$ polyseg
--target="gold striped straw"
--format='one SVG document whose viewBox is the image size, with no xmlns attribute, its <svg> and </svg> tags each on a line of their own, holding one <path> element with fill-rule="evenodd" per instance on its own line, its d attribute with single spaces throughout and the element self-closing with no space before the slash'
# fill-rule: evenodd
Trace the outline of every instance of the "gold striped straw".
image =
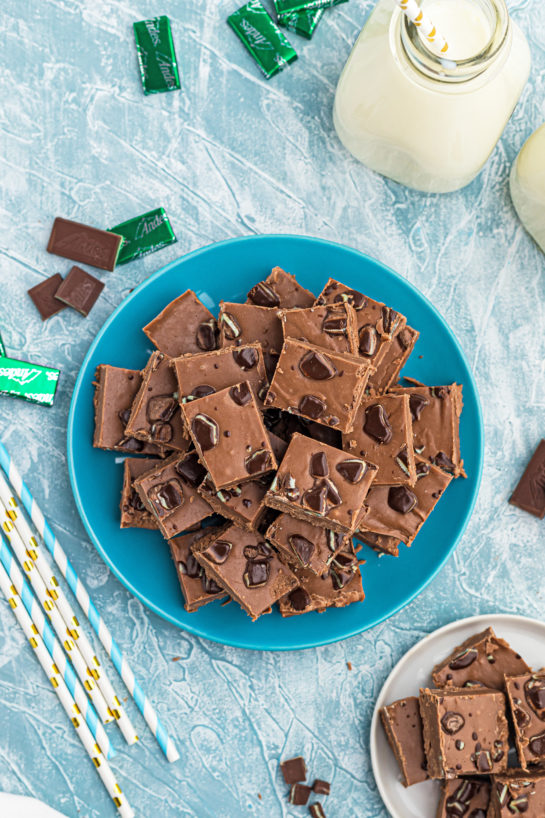
<svg viewBox="0 0 545 818">
<path fill-rule="evenodd" d="M 421 8 L 415 0 L 396 0 L 397 3 L 408 18 L 421 32 L 424 37 L 442 54 L 446 54 L 448 50 L 448 43 L 438 31 L 434 24 Z"/>
</svg>

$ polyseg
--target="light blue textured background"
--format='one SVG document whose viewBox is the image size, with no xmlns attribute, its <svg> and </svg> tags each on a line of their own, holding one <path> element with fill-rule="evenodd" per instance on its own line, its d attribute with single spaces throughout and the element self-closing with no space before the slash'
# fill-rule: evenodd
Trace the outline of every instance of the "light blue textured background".
<svg viewBox="0 0 545 818">
<path fill-rule="evenodd" d="M 142 742 L 128 752 L 115 735 L 119 752 L 113 764 L 139 816 L 199 818 L 285 817 L 306 812 L 288 807 L 277 771 L 277 759 L 303 752 L 313 773 L 333 781 L 327 816 L 381 818 L 386 815 L 375 787 L 368 757 L 368 730 L 373 703 L 386 675 L 406 650 L 431 629 L 458 617 L 486 611 L 509 611 L 544 617 L 544 524 L 507 506 L 507 496 L 545 427 L 543 257 L 516 220 L 508 194 L 508 168 L 524 140 L 544 118 L 545 6 L 537 0 L 509 4 L 529 40 L 534 64 L 523 98 L 483 174 L 463 192 L 440 197 L 417 194 L 370 173 L 347 155 L 332 130 L 331 110 L 336 80 L 372 3 L 353 0 L 328 13 L 310 44 L 292 35 L 301 59 L 267 84 L 224 21 L 237 0 L 173 0 L 164 4 L 143 0 L 3 0 L 0 42 L 0 329 L 12 355 L 61 367 L 63 375 L 55 407 L 47 409 L 0 397 L 0 432 L 27 480 L 52 517 L 70 555 L 178 741 L 184 760 L 168 766 L 133 706 Z M 482 488 L 474 517 L 455 555 L 427 590 L 403 612 L 370 632 L 337 645 L 295 654 L 258 654 L 222 647 L 184 634 L 141 607 L 110 574 L 86 538 L 70 492 L 65 455 L 65 431 L 70 395 L 81 361 L 96 331 L 129 290 L 161 265 L 194 248 L 232 236 L 268 232 L 296 232 L 344 242 L 370 254 L 402 273 L 429 297 L 453 325 L 473 367 L 483 402 L 486 432 L 486 461 Z M 110 816 L 115 812 L 4 603 L 0 603 L 0 789 L 38 796 L 72 818 Z M 25 290 L 55 272 L 66 273 L 70 263 L 44 252 L 52 220 L 57 214 L 106 227 L 162 204 L 168 211 L 180 243 L 102 277 L 107 286 L 88 320 L 68 310 L 42 324 Z M 162 13 L 171 15 L 183 84 L 182 92 L 143 97 L 131 32 L 132 21 Z"/>
</svg>

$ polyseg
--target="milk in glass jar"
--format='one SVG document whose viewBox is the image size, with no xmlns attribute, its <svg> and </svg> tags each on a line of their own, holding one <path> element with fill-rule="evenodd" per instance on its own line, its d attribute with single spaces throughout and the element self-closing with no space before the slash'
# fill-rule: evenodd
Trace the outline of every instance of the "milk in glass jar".
<svg viewBox="0 0 545 818">
<path fill-rule="evenodd" d="M 462 188 L 479 173 L 497 142 L 519 98 L 529 74 L 530 56 L 526 40 L 520 29 L 510 18 L 504 0 L 426 0 L 420 5 L 449 44 L 445 55 L 428 41 L 392 0 L 379 0 L 356 42 L 339 80 L 334 103 L 334 123 L 341 141 L 354 156 L 370 168 L 403 184 L 426 192 L 447 192 Z"/>
<path fill-rule="evenodd" d="M 510 181 L 511 197 L 516 210 L 524 226 L 545 253 L 545 125 L 542 126 L 532 134 L 522 148 L 512 167 Z"/>
</svg>

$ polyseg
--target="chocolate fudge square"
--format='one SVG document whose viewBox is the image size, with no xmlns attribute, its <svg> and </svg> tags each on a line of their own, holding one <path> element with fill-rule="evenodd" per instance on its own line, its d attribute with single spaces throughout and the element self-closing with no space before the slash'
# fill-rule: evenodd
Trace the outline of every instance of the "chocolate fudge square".
<svg viewBox="0 0 545 818">
<path fill-rule="evenodd" d="M 252 531 L 258 531 L 267 512 L 264 502 L 264 498 L 272 479 L 255 480 L 225 489 L 217 490 L 208 473 L 199 488 L 199 492 L 215 512 L 235 523 L 242 528 Z"/>
<path fill-rule="evenodd" d="M 530 765 L 545 762 L 545 670 L 541 670 L 534 673 L 505 677 L 505 682 L 507 697 L 511 714 L 517 752 L 520 766 L 525 770 Z"/>
<path fill-rule="evenodd" d="M 361 358 L 327 351 L 307 343 L 287 338 L 283 346 L 282 351 L 265 403 L 266 408 L 273 407 L 296 414 L 347 433 L 353 428 L 357 410 L 367 384 L 370 368 Z"/>
<path fill-rule="evenodd" d="M 416 458 L 417 481 L 415 485 L 372 486 L 365 503 L 366 512 L 359 526 L 359 530 L 363 537 L 367 531 L 401 540 L 407 545 L 411 545 L 452 479 L 452 476 L 435 467 Z"/>
<path fill-rule="evenodd" d="M 161 445 L 180 452 L 185 452 L 189 448 L 190 442 L 184 428 L 177 397 L 177 385 L 174 373 L 170 366 L 170 358 L 160 352 L 154 352 L 143 371 L 141 386 L 134 400 L 125 433 L 145 442 Z"/>
<path fill-rule="evenodd" d="M 391 342 L 387 347 L 379 367 L 370 377 L 368 387 L 371 394 L 382 394 L 390 389 L 391 385 L 396 382 L 402 369 L 413 351 L 420 333 L 407 325 L 397 330 Z"/>
<path fill-rule="evenodd" d="M 196 560 L 192 552 L 193 545 L 197 542 L 205 543 L 213 541 L 216 537 L 220 527 L 209 526 L 198 531 L 179 536 L 168 541 L 171 554 L 176 570 L 185 603 L 184 607 L 189 612 L 193 612 L 212 601 L 226 597 L 225 591 L 212 580 L 207 577 L 203 568 Z"/>
<path fill-rule="evenodd" d="M 426 759 L 424 749 L 422 726 L 418 697 L 413 696 L 396 701 L 389 705 L 381 708 L 380 713 L 381 721 L 391 748 L 394 753 L 400 769 L 403 786 L 407 787 L 428 779 Z"/>
<path fill-rule="evenodd" d="M 165 538 L 169 539 L 201 522 L 213 513 L 209 504 L 202 498 L 197 489 L 205 475 L 205 470 L 201 465 L 195 452 L 191 452 L 185 455 L 174 454 L 159 466 L 136 480 L 134 485 L 145 506 L 155 517 L 159 529 Z"/>
<path fill-rule="evenodd" d="M 289 308 L 299 308 L 310 307 L 314 302 L 316 296 L 301 286 L 296 280 L 295 276 L 285 271 L 279 267 L 275 267 L 267 278 L 253 286 L 247 296 L 247 302 L 258 306 L 272 308 L 276 307 Z"/>
<path fill-rule="evenodd" d="M 265 499 L 266 505 L 295 517 L 338 532 L 351 534 L 358 526 L 366 497 L 376 473 L 376 467 L 359 458 L 349 457 L 342 451 L 297 433 L 292 437 L 287 451 Z"/>
<path fill-rule="evenodd" d="M 315 303 L 319 305 L 346 302 L 353 306 L 357 313 L 359 344 L 359 354 L 363 356 L 378 369 L 394 336 L 406 323 L 406 318 L 381 302 L 376 301 L 349 287 L 333 279 L 329 279 Z"/>
<path fill-rule="evenodd" d="M 545 440 L 541 440 L 510 498 L 509 503 L 541 519 L 545 518 Z"/>
<path fill-rule="evenodd" d="M 279 316 L 281 320 L 284 340 L 288 338 L 302 341 L 337 353 L 358 355 L 358 338 L 356 312 L 348 303 L 340 303 L 331 305 L 317 306 L 301 309 L 279 310 Z"/>
<path fill-rule="evenodd" d="M 304 568 L 317 575 L 322 575 L 327 571 L 334 558 L 342 549 L 346 549 L 350 544 L 350 536 L 326 528 L 314 525 L 307 521 L 295 518 L 285 513 L 281 513 L 268 529 L 265 536 L 277 549 L 286 562 L 296 568 Z"/>
<path fill-rule="evenodd" d="M 258 306 L 254 304 L 239 304 L 231 302 L 221 302 L 218 322 L 220 333 L 220 347 L 239 346 L 258 341 L 262 347 L 267 374 L 270 380 L 273 374 L 282 348 L 283 340 L 282 328 L 277 309 Z"/>
<path fill-rule="evenodd" d="M 96 370 L 94 383 L 95 389 L 94 395 L 95 429 L 93 441 L 93 446 L 101 449 L 143 454 L 152 454 L 157 455 L 163 452 L 164 447 L 138 440 L 126 434 L 126 427 L 133 401 L 141 385 L 141 375 L 139 371 L 106 365 L 99 365 Z"/>
<path fill-rule="evenodd" d="M 545 814 L 545 771 L 539 771 L 529 773 L 514 770 L 506 774 L 494 776 L 491 789 L 490 808 L 487 818 L 512 818 L 517 815 L 524 814 L 525 818 L 543 818 Z"/>
<path fill-rule="evenodd" d="M 142 329 L 159 351 L 172 358 L 188 353 L 196 353 L 217 349 L 218 342 L 217 324 L 212 314 L 198 298 L 192 290 L 187 290 L 163 309 L 160 314 Z"/>
<path fill-rule="evenodd" d="M 443 782 L 440 800 L 437 812 L 436 818 L 481 818 L 486 818 L 490 801 L 490 782 L 482 780 L 451 779 Z"/>
<path fill-rule="evenodd" d="M 423 727 L 424 744 L 429 776 L 433 778 L 455 778 L 465 775 L 488 775 L 502 773 L 507 769 L 508 743 L 508 725 L 505 713 L 505 697 L 503 692 L 481 688 L 468 689 L 424 689 L 420 691 L 420 709 Z"/>
<path fill-rule="evenodd" d="M 365 600 L 359 563 L 351 545 L 338 553 L 325 573 L 319 576 L 307 569 L 301 568 L 294 568 L 294 574 L 298 581 L 298 587 L 291 591 L 279 601 L 279 609 L 282 616 L 287 617 L 304 614 L 313 611 L 322 612 L 331 607 L 344 607 L 353 603 Z"/>
<path fill-rule="evenodd" d="M 206 468 L 217 490 L 232 487 L 257 478 L 277 468 L 277 463 L 253 393 L 247 381 L 238 384 L 182 405 L 182 409 L 186 424 L 202 463 Z"/>
<path fill-rule="evenodd" d="M 399 556 L 399 541 L 397 538 L 360 529 L 354 535 L 356 539 L 371 547 L 380 556 L 385 554 L 396 557 Z"/>
<path fill-rule="evenodd" d="M 491 627 L 470 637 L 454 649 L 451 654 L 433 668 L 432 677 L 434 685 L 438 688 L 449 685 L 460 688 L 467 686 L 483 685 L 488 688 L 505 690 L 504 677 L 526 674 L 531 672 L 529 667 L 519 654 L 503 639 L 498 638 Z"/>
<path fill-rule="evenodd" d="M 258 534 L 246 531 L 234 525 L 229 525 L 219 534 L 218 538 L 209 544 L 194 543 L 193 552 L 197 560 L 204 568 L 208 577 L 217 582 L 246 612 L 254 620 L 269 610 L 274 603 L 297 585 L 296 576 L 279 559 L 271 546 Z"/>
<path fill-rule="evenodd" d="M 465 475 L 460 454 L 459 423 L 463 406 L 462 387 L 455 383 L 449 385 L 432 387 L 420 385 L 392 388 L 391 393 L 398 395 L 408 395 L 412 420 L 414 447 L 421 457 L 455 476 Z"/>
<path fill-rule="evenodd" d="M 197 355 L 187 355 L 174 359 L 172 363 L 178 385 L 179 399 L 181 403 L 186 403 L 246 380 L 253 389 L 260 409 L 268 388 L 268 383 L 261 346 L 258 342 L 234 348 L 231 347 Z"/>
<path fill-rule="evenodd" d="M 156 529 L 157 524 L 153 515 L 147 510 L 133 485 L 134 481 L 150 470 L 164 462 L 155 458 L 126 458 L 123 465 L 123 486 L 120 506 L 121 514 L 121 528 L 133 528 Z"/>
<path fill-rule="evenodd" d="M 415 484 L 416 478 L 411 419 L 408 396 L 385 395 L 378 397 L 364 398 L 358 407 L 353 430 L 343 436 L 343 448 L 348 452 L 365 458 L 379 467 L 374 485 Z"/>
</svg>

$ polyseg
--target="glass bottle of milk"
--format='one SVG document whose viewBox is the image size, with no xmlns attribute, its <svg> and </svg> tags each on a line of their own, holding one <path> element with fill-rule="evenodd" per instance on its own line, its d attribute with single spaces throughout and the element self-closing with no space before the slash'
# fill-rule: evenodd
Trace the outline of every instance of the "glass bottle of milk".
<svg viewBox="0 0 545 818">
<path fill-rule="evenodd" d="M 449 192 L 465 186 L 478 174 L 495 146 L 519 98 L 529 74 L 530 54 L 525 37 L 509 16 L 504 0 L 424 0 L 421 5 L 448 43 L 446 56 L 436 52 L 392 0 L 379 0 L 356 42 L 339 80 L 334 105 L 334 123 L 341 141 L 355 157 L 372 169 L 405 185 L 428 192 Z"/>
<path fill-rule="evenodd" d="M 519 217 L 526 229 L 545 253 L 545 125 L 542 126 L 532 134 L 523 146 L 512 167 L 510 181 L 510 188 L 512 200 Z"/>
</svg>

